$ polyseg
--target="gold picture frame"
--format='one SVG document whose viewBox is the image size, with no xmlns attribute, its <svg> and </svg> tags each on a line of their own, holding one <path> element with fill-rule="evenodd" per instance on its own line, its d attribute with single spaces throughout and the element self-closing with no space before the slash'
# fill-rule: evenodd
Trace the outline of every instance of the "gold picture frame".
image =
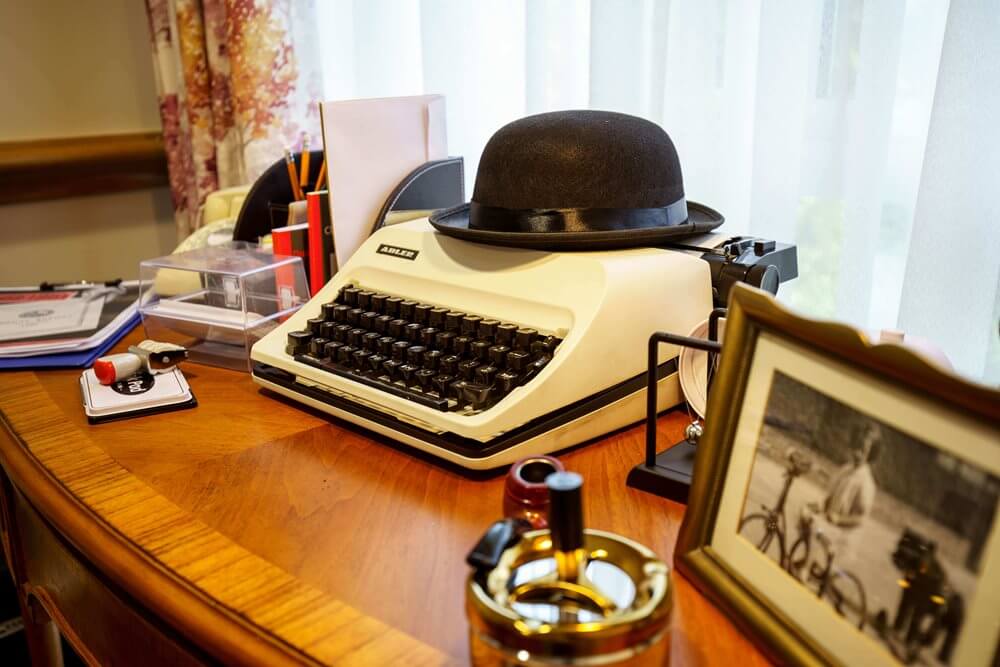
<svg viewBox="0 0 1000 667">
<path fill-rule="evenodd" d="M 769 560 L 760 544 L 739 536 L 749 517 L 750 495 L 776 375 L 789 372 L 821 396 L 828 395 L 835 401 L 867 401 L 880 406 L 874 413 L 862 402 L 863 418 L 881 421 L 923 446 L 938 447 L 955 441 L 960 462 L 987 470 L 990 485 L 1000 474 L 1000 390 L 967 381 L 900 345 L 871 343 L 863 332 L 841 324 L 810 320 L 791 313 L 762 291 L 738 284 L 732 294 L 727 317 L 726 338 L 709 400 L 705 431 L 698 446 L 689 504 L 675 550 L 677 570 L 722 609 L 774 659 L 783 664 L 806 665 L 849 664 L 904 664 L 886 636 L 882 643 L 868 634 L 854 631 L 840 609 L 806 602 L 799 589 L 807 590 L 792 574 L 791 536 Z M 1000 575 L 1000 525 L 995 507 L 983 511 L 988 520 L 983 563 L 962 632 L 957 638 L 963 660 L 951 664 L 993 664 L 1000 635 L 1000 620 L 975 617 L 976 609 L 997 609 L 1000 595 L 979 582 Z M 921 432 L 909 434 L 910 410 L 920 410 Z M 862 606 L 862 623 L 870 612 Z M 783 507 L 787 486 L 777 507 Z M 938 448 L 940 457 L 952 456 Z"/>
</svg>

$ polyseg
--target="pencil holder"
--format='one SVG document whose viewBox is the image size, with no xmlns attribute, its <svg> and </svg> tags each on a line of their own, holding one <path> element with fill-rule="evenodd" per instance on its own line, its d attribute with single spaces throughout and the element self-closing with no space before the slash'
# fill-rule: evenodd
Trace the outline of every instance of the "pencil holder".
<svg viewBox="0 0 1000 667">
<path fill-rule="evenodd" d="M 279 219 L 281 210 L 287 215 L 287 205 L 295 199 L 289 178 L 288 169 L 283 156 L 264 171 L 254 183 L 248 193 L 238 216 L 233 235 L 233 240 L 257 243 L 275 227 L 285 224 L 286 218 Z M 315 189 L 315 179 L 319 176 L 319 172 L 324 155 L 322 149 L 310 151 L 308 187 L 307 191 Z M 302 153 L 293 153 L 297 165 L 302 165 Z"/>
<path fill-rule="evenodd" d="M 372 232 L 386 225 L 425 215 L 430 211 L 457 205 L 465 202 L 464 181 L 464 161 L 462 157 L 450 157 L 446 159 L 427 162 L 410 173 L 393 188 L 371 226 Z M 239 213 L 233 235 L 234 240 L 258 243 L 261 237 L 271 233 L 273 228 L 286 224 L 288 205 L 294 198 L 284 157 L 269 167 L 252 186 Z M 310 185 L 317 176 L 323 159 L 323 150 L 310 151 Z M 301 165 L 301 154 L 295 154 L 296 163 Z"/>
</svg>

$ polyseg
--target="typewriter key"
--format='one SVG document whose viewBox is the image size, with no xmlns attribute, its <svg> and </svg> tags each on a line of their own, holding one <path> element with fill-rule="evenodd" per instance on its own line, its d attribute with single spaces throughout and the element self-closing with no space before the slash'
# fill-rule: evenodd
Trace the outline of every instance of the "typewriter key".
<svg viewBox="0 0 1000 667">
<path fill-rule="evenodd" d="M 499 369 L 492 365 L 484 365 L 476 368 L 475 377 L 477 382 L 486 385 L 492 385 Z"/>
<path fill-rule="evenodd" d="M 517 326 L 509 323 L 502 323 L 497 326 L 496 333 L 496 342 L 502 345 L 511 346 L 513 342 Z"/>
<path fill-rule="evenodd" d="M 423 364 L 426 369 L 435 370 L 438 368 L 441 358 L 445 355 L 439 350 L 427 350 L 423 356 Z"/>
<path fill-rule="evenodd" d="M 401 301 L 399 308 L 399 317 L 410 321 L 413 317 L 414 308 L 417 304 L 417 302 L 411 300 Z"/>
<path fill-rule="evenodd" d="M 325 346 L 329 341 L 324 338 L 315 337 L 310 341 L 309 350 L 314 357 L 321 358 L 325 357 Z"/>
<path fill-rule="evenodd" d="M 479 325 L 483 318 L 475 315 L 467 315 L 462 318 L 461 325 L 461 333 L 465 335 L 474 336 L 477 332 Z"/>
<path fill-rule="evenodd" d="M 379 354 L 371 354 L 366 360 L 369 373 L 373 374 L 377 374 L 381 372 L 382 363 L 387 359 Z"/>
<path fill-rule="evenodd" d="M 462 319 L 465 314 L 457 311 L 449 311 L 445 316 L 445 320 L 444 325 L 446 330 L 458 333 L 460 329 Z"/>
<path fill-rule="evenodd" d="M 490 348 L 490 342 L 484 340 L 480 340 L 471 343 L 470 350 L 473 357 L 477 360 L 481 362 L 487 361 L 489 348 Z"/>
<path fill-rule="evenodd" d="M 484 319 L 479 324 L 479 328 L 478 332 L 481 339 L 492 340 L 498 329 L 499 321 L 494 319 Z"/>
<path fill-rule="evenodd" d="M 372 353 L 363 349 L 359 349 L 354 352 L 352 356 L 352 367 L 358 371 L 365 370 L 367 366 L 366 361 L 368 357 L 372 356 Z"/>
<path fill-rule="evenodd" d="M 445 331 L 447 332 L 438 332 L 435 339 L 436 347 L 444 352 L 453 352 L 453 342 L 456 337 L 454 333 Z"/>
<path fill-rule="evenodd" d="M 461 386 L 462 397 L 464 401 L 471 405 L 472 409 L 481 409 L 488 403 L 491 393 L 491 389 L 490 385 L 468 382 Z"/>
<path fill-rule="evenodd" d="M 509 369 L 517 373 L 525 371 L 531 358 L 529 353 L 522 350 L 515 350 L 507 353 L 507 364 Z"/>
<path fill-rule="evenodd" d="M 398 370 L 400 378 L 405 384 L 409 385 L 415 382 L 416 380 L 414 376 L 417 371 L 420 370 L 419 366 L 407 363 L 400 366 Z"/>
<path fill-rule="evenodd" d="M 427 327 L 420 330 L 420 343 L 426 347 L 434 347 L 436 342 L 436 338 L 438 331 L 435 327 Z"/>
<path fill-rule="evenodd" d="M 501 395 L 506 395 L 519 385 L 519 374 L 509 371 L 503 371 L 497 374 L 495 386 Z"/>
<path fill-rule="evenodd" d="M 391 356 L 392 343 L 396 340 L 388 336 L 384 336 L 377 339 L 377 351 L 381 354 L 387 357 Z"/>
<path fill-rule="evenodd" d="M 433 379 L 435 376 L 435 371 L 425 368 L 418 370 L 415 374 L 415 379 L 423 391 L 431 391 L 433 388 Z"/>
<path fill-rule="evenodd" d="M 462 362 L 458 366 L 460 375 L 465 379 L 471 381 L 474 377 L 475 370 L 481 364 L 474 360 L 467 360 Z"/>
<path fill-rule="evenodd" d="M 397 341 L 392 344 L 392 359 L 398 361 L 404 360 L 406 351 L 410 344 L 405 341 Z"/>
<path fill-rule="evenodd" d="M 404 329 L 404 335 L 407 340 L 412 343 L 416 343 L 420 342 L 422 325 L 414 322 L 409 322 Z"/>
<path fill-rule="evenodd" d="M 417 365 L 417 366 L 421 365 L 423 356 L 426 350 L 423 346 L 413 345 L 406 350 L 406 359 L 408 364 Z"/>
<path fill-rule="evenodd" d="M 537 335 L 537 331 L 530 328 L 525 328 L 516 330 L 514 347 L 519 350 L 529 350 L 531 344 Z"/>
<path fill-rule="evenodd" d="M 312 339 L 312 333 L 308 331 L 294 331 L 289 333 L 287 338 L 286 353 L 293 356 L 303 352 L 307 349 L 309 341 Z"/>
<path fill-rule="evenodd" d="M 473 341 L 471 337 L 462 335 L 455 337 L 452 344 L 455 352 L 457 354 L 464 357 L 469 354 L 469 347 Z"/>
<path fill-rule="evenodd" d="M 383 370 L 388 377 L 392 380 L 397 379 L 399 375 L 398 370 L 402 363 L 402 362 L 395 359 L 387 359 L 382 363 Z"/>
<path fill-rule="evenodd" d="M 428 314 L 428 325 L 439 329 L 445 325 L 447 311 L 447 308 L 432 308 Z"/>
<path fill-rule="evenodd" d="M 352 287 L 342 289 L 338 300 L 352 307 L 357 304 L 357 296 L 360 291 L 358 288 Z"/>
<path fill-rule="evenodd" d="M 443 374 L 453 375 L 457 372 L 458 364 L 462 359 L 456 355 L 446 355 L 440 359 L 440 368 Z"/>
<path fill-rule="evenodd" d="M 393 317 L 398 317 L 399 309 L 399 304 L 402 303 L 403 299 L 399 297 L 390 297 L 386 299 L 385 306 L 385 314 L 395 316 Z"/>
<path fill-rule="evenodd" d="M 343 304 L 338 304 L 333 309 L 332 321 L 339 323 L 346 323 L 347 319 L 347 313 L 351 310 L 350 306 Z"/>
<path fill-rule="evenodd" d="M 505 364 L 507 354 L 510 350 L 510 348 L 504 345 L 495 345 L 489 348 L 489 359 L 492 364 L 501 368 L 503 368 Z"/>
<path fill-rule="evenodd" d="M 419 304 L 414 307 L 413 312 L 412 320 L 416 322 L 424 325 L 428 324 L 428 318 L 432 307 L 426 304 Z"/>
<path fill-rule="evenodd" d="M 451 384 L 455 379 L 453 375 L 444 373 L 435 376 L 432 381 L 432 384 L 440 397 L 445 398 L 449 397 L 449 389 Z"/>
<path fill-rule="evenodd" d="M 338 325 L 334 328 L 333 335 L 334 340 L 339 342 L 346 343 L 347 339 L 348 332 L 352 329 L 351 325 L 345 323 Z"/>
</svg>

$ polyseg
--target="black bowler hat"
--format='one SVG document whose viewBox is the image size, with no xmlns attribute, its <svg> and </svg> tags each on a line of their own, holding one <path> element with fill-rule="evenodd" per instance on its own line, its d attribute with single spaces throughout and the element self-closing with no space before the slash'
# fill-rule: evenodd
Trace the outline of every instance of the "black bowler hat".
<svg viewBox="0 0 1000 667">
<path fill-rule="evenodd" d="M 711 208 L 685 199 L 680 164 L 673 142 L 659 125 L 637 117 L 613 112 L 580 110 L 544 113 L 517 120 L 499 129 L 487 143 L 479 164 L 472 202 L 432 213 L 429 221 L 441 233 L 465 240 L 497 245 L 553 250 L 590 250 L 650 246 L 714 229 L 724 222 L 723 216 Z"/>
</svg>

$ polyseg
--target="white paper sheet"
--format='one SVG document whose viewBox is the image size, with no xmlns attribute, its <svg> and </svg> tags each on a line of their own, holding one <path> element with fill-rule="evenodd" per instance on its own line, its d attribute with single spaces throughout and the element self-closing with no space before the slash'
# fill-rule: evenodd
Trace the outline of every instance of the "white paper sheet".
<svg viewBox="0 0 1000 667">
<path fill-rule="evenodd" d="M 0 305 L 0 341 L 9 341 L 34 337 L 65 334 L 95 329 L 98 325 L 104 302 L 103 298 L 89 300 L 82 298 L 16 303 Z"/>
<path fill-rule="evenodd" d="M 321 112 L 330 190 L 330 204 L 337 264 L 341 267 L 368 236 L 378 212 L 391 192 L 404 177 L 425 162 L 447 157 L 444 97 L 439 95 L 355 100 L 321 103 Z"/>
</svg>

